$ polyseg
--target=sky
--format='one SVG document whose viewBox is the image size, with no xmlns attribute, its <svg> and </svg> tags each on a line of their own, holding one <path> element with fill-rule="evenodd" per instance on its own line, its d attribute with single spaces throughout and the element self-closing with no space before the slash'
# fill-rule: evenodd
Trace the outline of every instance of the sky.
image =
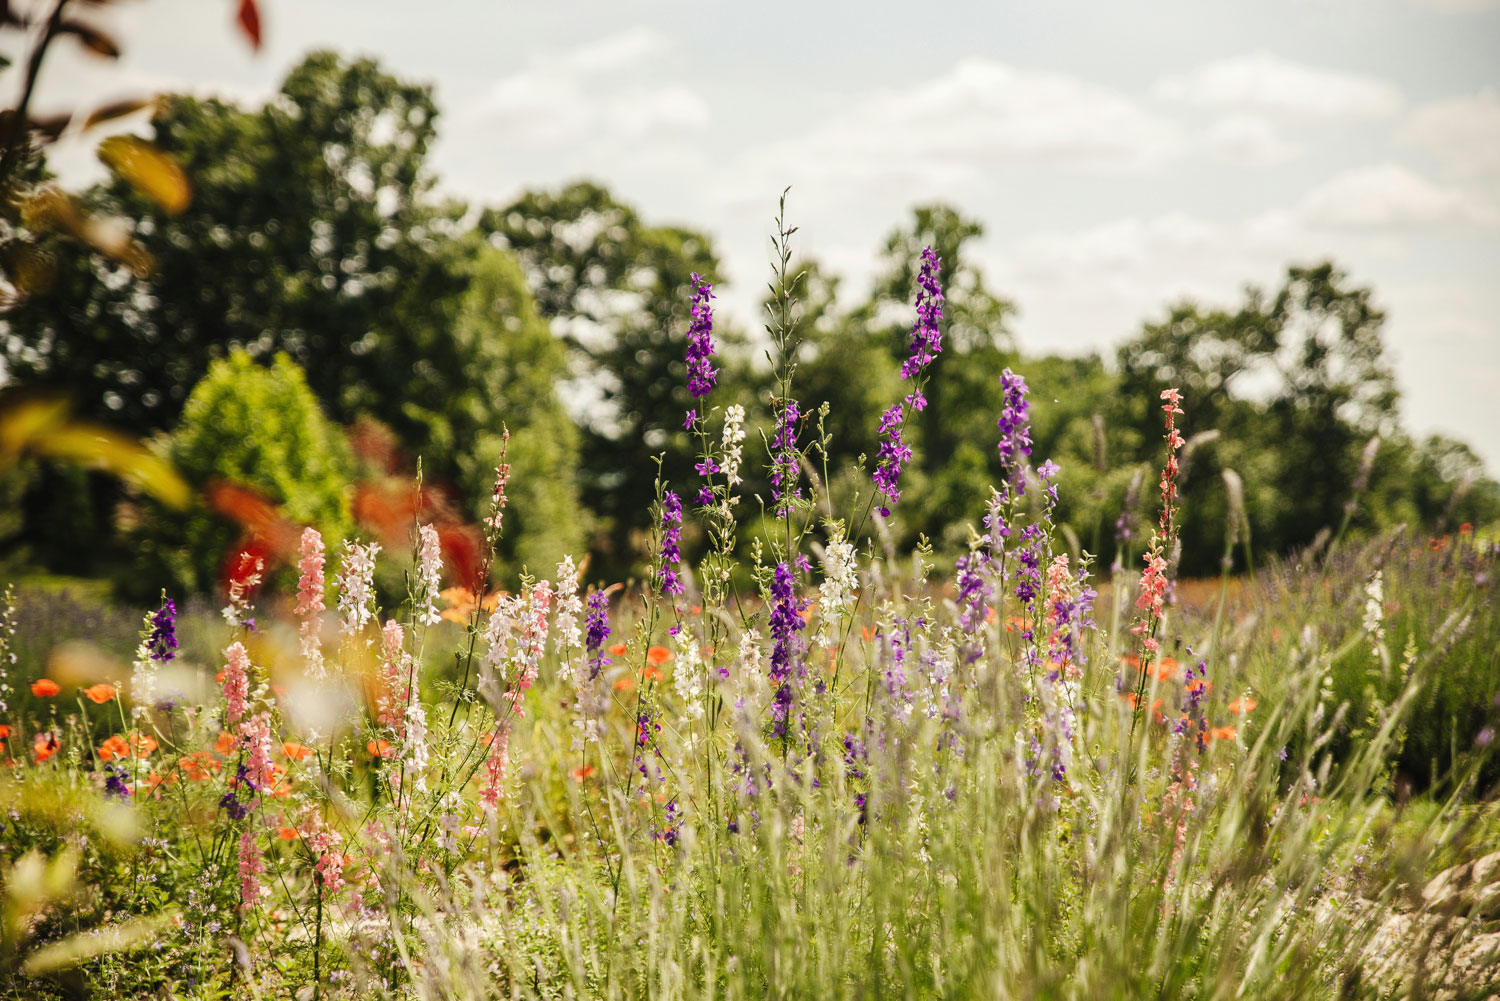
<svg viewBox="0 0 1500 1001">
<path fill-rule="evenodd" d="M 637 207 L 648 222 L 686 224 L 711 234 L 726 266 L 720 304 L 751 327 L 768 272 L 768 240 L 778 195 L 788 184 L 799 249 L 841 274 L 851 298 L 867 286 L 884 238 L 919 202 L 948 201 L 986 226 L 972 253 L 990 288 L 1018 304 L 1015 334 L 1025 352 L 1106 353 L 1180 298 L 1231 307 L 1249 283 L 1274 290 L 1289 265 L 1331 258 L 1384 309 L 1408 428 L 1463 438 L 1500 472 L 1500 0 L 1051 0 L 920 3 L 649 0 L 523 4 L 499 0 L 260 0 L 266 45 L 255 54 L 235 30 L 233 0 L 135 0 L 110 12 L 124 55 L 116 64 L 65 52 L 45 67 L 36 102 L 40 111 L 152 91 L 186 91 L 262 103 L 310 48 L 373 56 L 399 77 L 432 82 L 442 115 L 431 161 L 442 190 L 482 204 L 502 204 L 522 190 L 590 177 Z M 54 156 L 68 182 L 96 178 L 93 141 L 65 143 Z"/>
</svg>

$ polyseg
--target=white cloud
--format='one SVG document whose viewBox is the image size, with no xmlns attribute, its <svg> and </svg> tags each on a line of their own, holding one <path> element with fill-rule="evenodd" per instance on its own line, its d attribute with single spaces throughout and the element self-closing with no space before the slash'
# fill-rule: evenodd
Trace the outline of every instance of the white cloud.
<svg viewBox="0 0 1500 1001">
<path fill-rule="evenodd" d="M 1032 169 L 1111 173 L 1148 171 L 1184 154 L 1191 146 L 1179 125 L 1144 108 L 1121 93 L 1064 74 L 1023 69 L 984 59 L 965 59 L 944 73 L 900 90 L 888 90 L 835 107 L 816 128 L 755 150 L 737 167 L 722 196 L 729 204 L 762 208 L 765 192 L 792 182 L 813 198 L 896 200 L 907 202 L 937 194 L 953 197 L 956 190 L 997 169 Z"/>
<path fill-rule="evenodd" d="M 1163 99 L 1196 106 L 1253 114 L 1316 118 L 1380 119 L 1398 113 L 1403 103 L 1400 92 L 1393 85 L 1373 78 L 1302 65 L 1263 51 L 1206 64 L 1184 74 L 1163 77 L 1152 91 Z"/>
<path fill-rule="evenodd" d="M 1338 228 L 1409 228 L 1472 224 L 1491 225 L 1497 221 L 1495 207 L 1460 189 L 1436 184 L 1402 165 L 1386 162 L 1345 171 L 1309 192 L 1298 205 L 1297 212 L 1311 225 Z"/>
<path fill-rule="evenodd" d="M 668 46 L 662 34 L 637 27 L 555 56 L 538 59 L 527 68 L 497 81 L 479 101 L 457 112 L 461 128 L 485 129 L 499 135 L 513 148 L 544 150 L 596 145 L 600 141 L 632 142 L 695 131 L 707 127 L 711 110 L 701 96 L 681 85 L 640 83 L 643 65 Z"/>
<path fill-rule="evenodd" d="M 1415 0 L 1419 5 L 1446 12 L 1464 13 L 1488 10 L 1500 8 L 1500 0 Z"/>
<path fill-rule="evenodd" d="M 1445 175 L 1463 179 L 1485 178 L 1500 182 L 1500 94 L 1488 87 L 1474 95 L 1448 98 L 1415 108 L 1398 132 L 1398 138 L 1403 144 L 1430 154 Z"/>
<path fill-rule="evenodd" d="M 1245 166 L 1266 166 L 1285 162 L 1299 156 L 1303 150 L 1300 145 L 1283 139 L 1269 120 L 1259 115 L 1233 115 L 1221 119 L 1210 126 L 1204 136 L 1202 145 L 1206 152 L 1221 160 Z"/>
</svg>

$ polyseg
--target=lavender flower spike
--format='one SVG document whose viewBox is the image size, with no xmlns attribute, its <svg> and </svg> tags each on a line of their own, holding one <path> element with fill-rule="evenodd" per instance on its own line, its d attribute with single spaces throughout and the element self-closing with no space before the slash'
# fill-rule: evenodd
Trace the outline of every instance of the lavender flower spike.
<svg viewBox="0 0 1500 1001">
<path fill-rule="evenodd" d="M 903 363 L 901 372 L 903 379 L 911 379 L 935 359 L 942 349 L 939 322 L 943 317 L 942 307 L 944 296 L 939 280 L 940 259 L 930 246 L 922 251 L 922 262 L 917 281 L 918 289 L 916 302 L 917 319 L 910 336 L 910 355 Z"/>
<path fill-rule="evenodd" d="M 700 274 L 694 273 L 690 276 L 694 284 L 691 312 L 691 321 L 687 335 L 686 361 L 688 386 L 691 396 L 696 399 L 708 394 L 716 385 L 717 371 L 709 360 L 715 352 L 712 340 L 713 319 L 711 301 L 714 297 L 711 285 Z"/>
<path fill-rule="evenodd" d="M 1029 403 L 1027 399 L 1028 388 L 1023 377 L 1006 368 L 1001 374 L 1002 408 L 997 424 L 1000 434 L 998 449 L 1013 496 L 1024 494 L 1023 458 L 1031 455 L 1032 447 L 1029 424 Z"/>
<path fill-rule="evenodd" d="M 175 658 L 178 642 L 175 633 L 175 626 L 177 613 L 175 603 L 164 595 L 161 607 L 150 616 L 151 628 L 146 643 L 152 659 L 158 662 L 165 663 Z"/>
<path fill-rule="evenodd" d="M 680 547 L 683 512 L 680 498 L 672 490 L 664 491 L 662 502 L 661 528 L 663 533 L 661 555 L 662 564 L 657 579 L 664 594 L 683 594 L 685 589 L 676 570 L 681 561 Z"/>
</svg>

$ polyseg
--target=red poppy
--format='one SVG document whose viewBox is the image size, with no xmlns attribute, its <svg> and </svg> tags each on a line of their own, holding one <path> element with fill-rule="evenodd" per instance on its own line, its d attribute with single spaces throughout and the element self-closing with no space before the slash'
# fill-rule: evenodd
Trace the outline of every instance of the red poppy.
<svg viewBox="0 0 1500 1001">
<path fill-rule="evenodd" d="M 60 747 L 60 743 L 56 734 L 51 732 L 37 733 L 34 738 L 33 755 L 34 762 L 38 764 L 46 761 L 52 757 Z"/>
<path fill-rule="evenodd" d="M 1228 707 L 1230 712 L 1237 715 L 1242 715 L 1247 714 L 1255 709 L 1258 704 L 1254 698 L 1247 696 L 1230 701 Z"/>
<path fill-rule="evenodd" d="M 291 741 L 287 741 L 282 743 L 282 751 L 285 756 L 291 760 L 300 761 L 304 760 L 312 753 L 310 748 L 302 744 Z"/>
<path fill-rule="evenodd" d="M 669 662 L 673 660 L 673 655 L 666 647 L 655 645 L 649 648 L 647 652 L 647 662 L 652 665 L 660 665 Z"/>
<path fill-rule="evenodd" d="M 388 756 L 390 749 L 390 744 L 384 740 L 372 740 L 367 741 L 367 750 L 370 755 L 375 758 L 380 758 Z"/>
<path fill-rule="evenodd" d="M 627 647 L 624 642 L 616 642 L 608 647 L 608 653 L 612 656 L 622 656 L 626 653 Z"/>
<path fill-rule="evenodd" d="M 46 678 L 43 678 L 32 683 L 30 687 L 33 694 L 38 697 L 47 698 L 55 696 L 59 694 L 61 690 L 60 686 L 56 682 Z"/>
<path fill-rule="evenodd" d="M 107 762 L 119 758 L 129 757 L 129 746 L 123 737 L 119 735 L 113 735 L 100 744 L 97 752 L 102 761 Z"/>
</svg>

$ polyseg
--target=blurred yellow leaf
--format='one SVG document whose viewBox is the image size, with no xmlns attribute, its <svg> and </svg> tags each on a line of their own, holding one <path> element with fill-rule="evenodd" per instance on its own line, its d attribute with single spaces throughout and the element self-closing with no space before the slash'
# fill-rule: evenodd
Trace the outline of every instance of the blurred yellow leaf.
<svg viewBox="0 0 1500 1001">
<path fill-rule="evenodd" d="M 65 398 L 50 396 L 38 396 L 22 400 L 0 412 L 0 461 L 13 461 L 26 447 L 29 442 L 38 437 L 47 429 L 58 426 L 66 421 L 68 406 Z"/>
<path fill-rule="evenodd" d="M 187 507 L 191 499 L 191 489 L 170 464 L 141 445 L 132 437 L 103 427 L 81 423 L 72 423 L 59 428 L 45 431 L 32 441 L 30 450 L 36 454 L 101 468 L 135 484 L 170 507 L 181 509 Z"/>
<path fill-rule="evenodd" d="M 150 143 L 137 137 L 124 135 L 109 137 L 100 144 L 98 154 L 100 159 L 117 174 L 169 213 L 176 214 L 185 210 L 191 201 L 191 189 L 186 174 L 174 160 Z"/>
</svg>

